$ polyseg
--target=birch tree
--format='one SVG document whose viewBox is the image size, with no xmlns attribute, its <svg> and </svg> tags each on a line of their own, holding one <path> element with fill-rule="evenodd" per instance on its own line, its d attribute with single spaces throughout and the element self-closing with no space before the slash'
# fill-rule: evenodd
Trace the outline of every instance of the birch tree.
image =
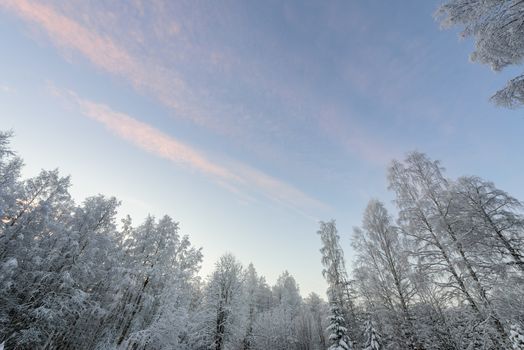
<svg viewBox="0 0 524 350">
<path fill-rule="evenodd" d="M 373 306 L 381 305 L 382 310 L 388 310 L 389 316 L 385 318 L 393 321 L 399 314 L 400 318 L 393 326 L 395 330 L 394 334 L 400 335 L 401 348 L 414 349 L 418 347 L 413 325 L 413 321 L 410 309 L 412 299 L 414 295 L 414 288 L 410 280 L 411 270 L 407 254 L 402 245 L 399 229 L 392 225 L 390 216 L 382 203 L 376 200 L 371 200 L 365 210 L 362 228 L 355 228 L 352 243 L 357 253 L 357 276 L 365 275 L 366 282 L 361 289 L 362 293 L 369 293 L 370 297 L 375 296 L 371 302 Z"/>
<path fill-rule="evenodd" d="M 202 307 L 203 319 L 203 345 L 215 350 L 220 350 L 232 347 L 241 346 L 244 334 L 243 327 L 247 314 L 244 295 L 243 279 L 244 275 L 242 266 L 235 258 L 232 254 L 224 254 L 216 263 L 214 272 L 210 276 L 206 289 Z"/>
<path fill-rule="evenodd" d="M 504 344 L 507 340 L 507 335 L 499 315 L 493 306 L 491 298 L 474 262 L 467 253 L 463 240 L 471 228 L 463 224 L 457 213 L 457 201 L 450 190 L 451 185 L 443 174 L 443 169 L 437 161 L 432 161 L 423 154 L 415 152 L 408 155 L 404 163 L 394 161 L 389 171 L 390 188 L 394 190 L 397 196 L 396 202 L 400 210 L 400 219 L 405 227 L 405 231 L 414 241 L 418 245 L 417 252 L 420 263 L 425 266 L 427 272 L 435 273 L 435 278 L 440 274 L 449 274 L 450 282 L 447 286 L 459 291 L 462 297 L 467 301 L 476 317 L 480 320 L 489 320 L 496 330 L 497 334 L 491 338 L 496 343 Z"/>
<path fill-rule="evenodd" d="M 343 329 L 347 330 L 351 326 L 350 334 L 354 339 L 356 336 L 356 317 L 354 303 L 350 291 L 350 284 L 345 265 L 344 254 L 339 242 L 340 238 L 334 220 L 327 222 L 320 222 L 320 230 L 316 232 L 321 236 L 322 246 L 320 250 L 322 257 L 321 261 L 324 268 L 322 272 L 328 284 L 328 299 L 333 312 L 338 312 L 333 320 L 337 325 L 337 332 L 341 332 Z"/>
<path fill-rule="evenodd" d="M 524 3 L 520 0 L 496 0 L 492 1 L 478 0 L 450 0 L 439 6 L 436 15 L 444 27 L 459 26 L 463 28 L 461 35 L 465 37 L 473 37 L 475 41 L 475 49 L 469 58 L 473 61 L 489 65 L 494 71 L 499 71 L 510 65 L 521 65 L 524 58 Z M 506 86 L 493 95 L 492 100 L 499 105 L 511 107 L 521 106 L 524 102 L 524 75 L 520 74 L 508 82 Z"/>
</svg>

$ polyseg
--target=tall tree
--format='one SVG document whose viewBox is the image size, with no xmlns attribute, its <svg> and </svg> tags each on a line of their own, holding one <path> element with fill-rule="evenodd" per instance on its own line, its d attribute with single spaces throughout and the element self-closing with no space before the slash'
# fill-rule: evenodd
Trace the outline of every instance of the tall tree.
<svg viewBox="0 0 524 350">
<path fill-rule="evenodd" d="M 323 350 L 327 348 L 327 337 L 325 333 L 327 326 L 325 323 L 327 319 L 329 311 L 329 307 L 327 303 L 320 298 L 317 294 L 311 293 L 305 300 L 306 307 L 308 308 L 312 318 L 314 326 L 314 331 L 316 335 L 313 338 L 313 343 L 316 344 L 316 348 Z"/>
<path fill-rule="evenodd" d="M 521 249 L 524 245 L 524 216 L 520 213 L 523 207 L 522 203 L 505 192 L 495 187 L 493 183 L 483 180 L 478 177 L 471 176 L 459 178 L 453 189 L 460 207 L 462 219 L 471 229 L 467 239 L 469 245 L 475 245 L 475 249 L 481 249 L 484 254 L 495 255 L 493 261 L 494 266 L 498 261 L 507 266 L 512 266 L 524 274 L 524 253 Z"/>
<path fill-rule="evenodd" d="M 336 321 L 339 326 L 345 329 L 350 328 L 349 333 L 352 338 L 356 338 L 356 317 L 353 299 L 350 290 L 350 283 L 346 269 L 343 250 L 339 242 L 340 238 L 334 220 L 327 222 L 320 222 L 320 229 L 316 232 L 320 235 L 322 244 L 320 251 L 322 255 L 321 261 L 324 268 L 322 272 L 328 284 L 328 298 L 333 311 L 337 311 Z"/>
<path fill-rule="evenodd" d="M 414 152 L 408 155 L 403 163 L 394 161 L 389 171 L 390 188 L 394 190 L 397 195 L 396 202 L 400 210 L 400 218 L 404 225 L 404 230 L 416 243 L 419 260 L 428 270 L 440 274 L 445 273 L 450 275 L 452 283 L 448 286 L 460 291 L 479 320 L 489 319 L 494 326 L 498 334 L 491 339 L 496 343 L 505 344 L 507 340 L 507 335 L 499 315 L 494 307 L 486 286 L 487 281 L 483 279 L 475 262 L 468 254 L 463 239 L 468 233 L 470 228 L 463 224 L 457 212 L 456 198 L 451 190 L 451 183 L 443 176 L 443 169 L 438 161 L 432 161 L 425 154 Z"/>
<path fill-rule="evenodd" d="M 150 215 L 141 226 L 131 230 L 126 243 L 126 253 L 128 262 L 127 271 L 127 284 L 122 292 L 121 302 L 113 312 L 120 316 L 117 324 L 117 345 L 125 344 L 136 348 L 147 347 L 152 338 L 153 325 L 158 323 L 159 318 L 168 319 L 173 315 L 165 315 L 166 305 L 162 303 L 168 294 L 174 296 L 176 291 L 181 292 L 180 288 L 190 288 L 190 281 L 198 271 L 202 257 L 200 249 L 193 248 L 188 237 L 179 235 L 178 223 L 168 216 L 164 216 L 158 222 Z M 176 312 L 176 305 L 188 306 L 185 302 L 174 300 L 168 301 L 173 304 L 169 311 Z"/>
<path fill-rule="evenodd" d="M 274 305 L 284 309 L 288 310 L 293 317 L 297 314 L 302 303 L 302 299 L 300 293 L 299 288 L 294 278 L 288 271 L 284 271 L 278 278 L 275 286 L 273 286 L 273 291 Z"/>
<path fill-rule="evenodd" d="M 0 232 L 4 236 L 5 224 L 10 225 L 17 214 L 16 209 L 18 205 L 17 204 L 21 197 L 21 193 L 22 189 L 21 185 L 20 174 L 23 163 L 21 158 L 17 156 L 13 150 L 12 151 L 9 144 L 12 136 L 12 132 L 4 132 L 0 131 L 0 218 L 2 225 Z M 4 239 L 0 237 L 0 241 Z"/>
<path fill-rule="evenodd" d="M 243 279 L 244 277 L 243 269 L 241 265 L 232 254 L 224 254 L 215 265 L 215 269 L 209 278 L 202 307 L 203 318 L 203 340 L 205 345 L 214 350 L 220 350 L 232 347 L 241 346 L 244 334 L 242 325 L 244 325 L 247 313 L 244 295 Z"/>
<path fill-rule="evenodd" d="M 414 349 L 419 347 L 414 330 L 410 307 L 415 291 L 410 279 L 411 275 L 411 269 L 406 251 L 403 246 L 398 228 L 392 225 L 390 216 L 382 203 L 376 200 L 371 200 L 365 210 L 362 228 L 355 228 L 352 245 L 357 253 L 357 269 L 356 274 L 367 280 L 361 290 L 375 299 L 371 301 L 372 306 L 381 305 L 382 309 L 389 311 L 389 316 L 384 319 L 394 322 L 393 327 L 401 338 L 402 346 L 407 349 Z M 395 323 L 396 315 L 400 315 L 400 319 Z"/>
</svg>

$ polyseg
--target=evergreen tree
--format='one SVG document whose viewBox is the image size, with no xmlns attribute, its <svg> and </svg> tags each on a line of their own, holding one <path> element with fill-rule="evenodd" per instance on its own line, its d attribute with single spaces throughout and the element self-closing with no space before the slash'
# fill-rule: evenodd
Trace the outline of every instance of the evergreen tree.
<svg viewBox="0 0 524 350">
<path fill-rule="evenodd" d="M 351 342 L 347 334 L 347 328 L 345 327 L 346 321 L 345 323 L 344 317 L 339 307 L 338 303 L 332 301 L 331 306 L 331 313 L 329 317 L 329 323 L 328 328 L 330 345 L 329 350 L 348 350 L 352 349 Z"/>
<path fill-rule="evenodd" d="M 383 349 L 381 340 L 381 336 L 375 328 L 372 321 L 368 320 L 366 323 L 365 334 L 365 340 L 366 342 L 364 346 L 365 346 L 363 350 L 381 350 Z"/>
</svg>

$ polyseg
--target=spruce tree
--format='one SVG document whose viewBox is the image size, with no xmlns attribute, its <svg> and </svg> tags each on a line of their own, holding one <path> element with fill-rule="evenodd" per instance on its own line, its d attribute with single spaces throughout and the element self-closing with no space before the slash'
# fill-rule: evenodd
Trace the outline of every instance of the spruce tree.
<svg viewBox="0 0 524 350">
<path fill-rule="evenodd" d="M 346 323 L 342 313 L 337 303 L 331 301 L 331 314 L 329 317 L 329 324 L 328 328 L 330 345 L 329 350 L 348 350 L 352 349 L 350 339 L 346 334 L 348 329 L 345 326 Z"/>
<path fill-rule="evenodd" d="M 365 341 L 366 341 L 365 345 L 364 350 L 379 350 L 383 349 L 382 344 L 381 337 L 377 330 L 375 328 L 371 320 L 366 321 L 365 337 Z"/>
</svg>

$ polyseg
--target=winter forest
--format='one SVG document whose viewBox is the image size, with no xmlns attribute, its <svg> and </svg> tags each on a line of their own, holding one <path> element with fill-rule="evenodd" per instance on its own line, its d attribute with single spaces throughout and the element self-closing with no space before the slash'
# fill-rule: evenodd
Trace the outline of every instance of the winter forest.
<svg viewBox="0 0 524 350">
<path fill-rule="evenodd" d="M 336 220 L 319 221 L 317 232 L 303 233 L 317 236 L 319 254 L 311 259 L 317 259 L 328 287 L 325 295 L 302 295 L 296 279 L 284 269 L 274 285 L 270 285 L 253 264 L 242 265 L 232 252 L 221 256 L 208 276 L 202 274 L 203 249 L 192 243 L 175 218 L 149 216 L 141 223 L 119 211 L 120 199 L 99 194 L 78 203 L 70 193 L 70 177 L 55 170 L 42 170 L 36 177 L 22 177 L 24 162 L 12 143 L 17 131 L 2 130 L 0 138 L 0 349 L 125 350 L 168 349 L 189 350 L 423 350 L 524 349 L 524 203 L 479 174 L 450 177 L 441 162 L 422 152 L 412 151 L 399 159 L 392 159 L 384 175 L 393 200 L 372 197 L 361 213 L 361 223 L 350 232 L 338 232 Z M 524 56 L 524 6 L 522 1 L 452 0 L 441 6 L 435 15 L 445 27 L 463 26 L 462 35 L 476 40 L 471 60 L 501 70 L 507 66 L 521 64 Z M 492 101 L 500 107 L 519 108 L 524 102 L 524 77 L 520 74 L 492 96 Z M 345 255 L 341 237 L 350 238 L 352 255 Z"/>
<path fill-rule="evenodd" d="M 356 256 L 353 269 L 348 272 L 335 221 L 321 222 L 318 234 L 324 276 L 328 283 L 328 303 L 315 293 L 303 298 L 295 279 L 287 272 L 283 272 L 275 285 L 269 286 L 253 265 L 243 266 L 229 253 L 216 262 L 214 273 L 203 279 L 198 275 L 202 254 L 179 229 L 178 223 L 168 216 L 160 218 L 149 217 L 142 223 L 134 224 L 129 216 L 117 224 L 118 199 L 97 195 L 77 205 L 68 193 L 69 181 L 55 170 L 41 172 L 36 178 L 20 179 L 22 161 L 9 147 L 10 134 L 0 133 L 1 217 L 0 312 L 1 338 L 13 349 L 298 349 L 504 349 L 522 346 L 524 335 L 521 325 L 524 318 L 524 259 L 522 255 L 524 225 L 523 204 L 487 180 L 474 176 L 448 179 L 441 164 L 416 151 L 401 161 L 393 161 L 388 171 L 389 189 L 395 193 L 399 220 L 393 219 L 379 200 L 371 200 L 363 214 L 362 226 L 354 230 L 352 241 Z"/>
</svg>

